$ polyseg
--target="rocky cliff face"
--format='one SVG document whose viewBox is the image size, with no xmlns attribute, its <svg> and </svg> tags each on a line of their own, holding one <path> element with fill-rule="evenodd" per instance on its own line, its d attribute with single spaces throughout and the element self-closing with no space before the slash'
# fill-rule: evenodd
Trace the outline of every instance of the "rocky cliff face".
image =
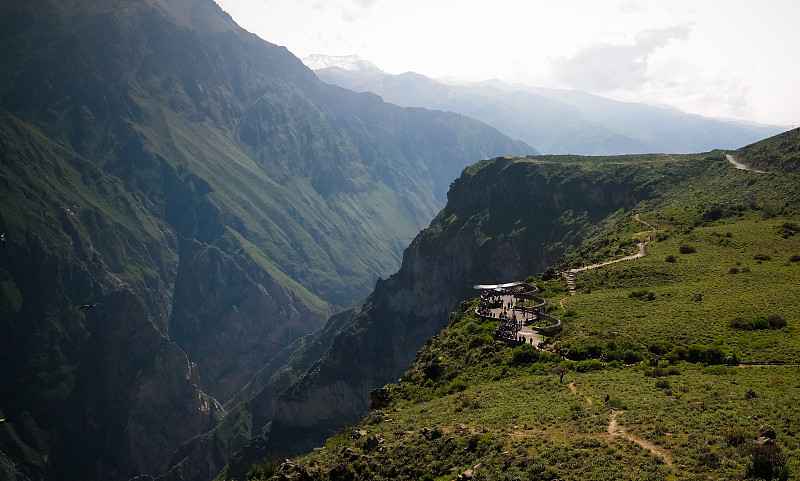
<svg viewBox="0 0 800 481">
<path fill-rule="evenodd" d="M 85 361 L 76 370 L 76 381 L 59 435 L 68 439 L 81 440 L 81 444 L 59 444 L 53 455 L 52 465 L 71 473 L 77 479 L 108 477 L 123 479 L 165 464 L 172 449 L 183 440 L 209 430 L 223 413 L 222 406 L 200 390 L 197 366 L 172 342 L 152 326 L 145 308 L 136 296 L 130 293 L 120 292 L 103 297 L 104 308 L 86 317 L 93 335 L 85 350 Z"/>
<path fill-rule="evenodd" d="M 0 430 L 0 463 L 31 479 L 124 479 L 137 473 L 159 473 L 180 443 L 213 427 L 221 410 L 215 400 L 231 397 L 274 356 L 298 337 L 316 330 L 331 313 L 365 296 L 377 277 L 396 269 L 403 246 L 439 208 L 445 186 L 467 162 L 489 155 L 530 150 L 487 126 L 456 115 L 390 106 L 373 95 L 361 95 L 323 84 L 289 52 L 242 31 L 212 0 L 0 1 L 0 205 L 0 230 L 7 238 L 0 251 L 0 411 L 15 422 Z"/>
<path fill-rule="evenodd" d="M 465 299 L 476 296 L 473 285 L 521 280 L 553 263 L 558 255 L 576 245 L 587 227 L 619 209 L 629 209 L 649 195 L 648 183 L 654 176 L 636 177 L 643 168 L 606 166 L 595 169 L 578 165 L 542 164 L 534 160 L 498 158 L 467 169 L 451 186 L 447 205 L 430 226 L 419 234 L 405 251 L 400 271 L 385 280 L 380 280 L 350 325 L 337 334 L 320 360 L 279 396 L 271 422 L 263 436 L 251 442 L 233 461 L 228 471 L 228 477 L 239 479 L 252 463 L 265 456 L 286 456 L 309 450 L 346 424 L 355 422 L 369 411 L 371 391 L 400 377 L 429 337 L 437 333 L 447 325 L 450 313 Z"/>
</svg>

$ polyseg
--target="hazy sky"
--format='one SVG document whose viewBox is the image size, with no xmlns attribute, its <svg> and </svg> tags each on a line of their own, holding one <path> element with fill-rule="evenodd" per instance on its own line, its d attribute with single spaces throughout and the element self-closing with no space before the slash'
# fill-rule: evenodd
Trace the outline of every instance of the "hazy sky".
<svg viewBox="0 0 800 481">
<path fill-rule="evenodd" d="M 800 125 L 800 37 L 796 30 L 800 16 L 800 0 L 621 0 L 215 0 L 241 26 L 274 44 L 283 45 L 300 58 L 315 53 L 334 55 L 358 55 L 390 73 L 412 71 L 435 78 L 471 80 L 497 79 L 536 86 L 584 90 L 614 99 L 674 106 L 691 113 L 787 125 Z"/>
</svg>

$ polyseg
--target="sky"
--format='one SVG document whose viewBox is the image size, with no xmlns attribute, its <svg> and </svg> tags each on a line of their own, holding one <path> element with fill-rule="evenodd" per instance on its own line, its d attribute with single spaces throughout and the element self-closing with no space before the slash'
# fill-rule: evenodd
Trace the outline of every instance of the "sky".
<svg viewBox="0 0 800 481">
<path fill-rule="evenodd" d="M 493 79 L 541 87 L 582 90 L 609 98 L 672 107 L 701 115 L 789 126 L 800 126 L 800 41 L 797 34 L 800 5 L 799 0 L 423 0 L 215 0 L 241 26 L 273 44 L 285 46 L 300 59 L 311 54 L 356 55 L 395 75 L 409 71 L 439 79 L 474 81 Z"/>
</svg>

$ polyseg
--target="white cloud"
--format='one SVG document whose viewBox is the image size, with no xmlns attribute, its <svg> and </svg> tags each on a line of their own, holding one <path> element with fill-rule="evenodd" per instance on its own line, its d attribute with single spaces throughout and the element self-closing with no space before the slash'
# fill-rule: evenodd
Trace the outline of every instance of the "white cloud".
<svg viewBox="0 0 800 481">
<path fill-rule="evenodd" d="M 687 39 L 691 26 L 677 26 L 666 29 L 654 29 L 638 32 L 635 36 L 635 43 L 631 45 L 596 44 L 585 47 L 569 58 L 561 57 L 553 60 L 554 78 L 565 87 L 581 89 L 599 93 L 608 92 L 623 89 L 639 89 L 650 80 L 648 65 L 649 58 L 657 50 L 667 45 L 675 39 Z"/>
<path fill-rule="evenodd" d="M 497 78 L 511 82 L 526 82 L 545 87 L 578 88 L 621 100 L 673 105 L 700 115 L 739 116 L 753 121 L 791 123 L 800 109 L 800 65 L 786 53 L 792 49 L 800 7 L 798 0 L 771 0 L 767 2 L 731 2 L 727 0 L 672 0 L 663 3 L 644 0 L 564 0 L 557 2 L 541 0 L 246 0 L 216 0 L 239 24 L 270 42 L 283 45 L 300 58 L 315 52 L 333 55 L 357 54 L 393 74 L 411 70 L 427 76 L 471 80 Z"/>
</svg>

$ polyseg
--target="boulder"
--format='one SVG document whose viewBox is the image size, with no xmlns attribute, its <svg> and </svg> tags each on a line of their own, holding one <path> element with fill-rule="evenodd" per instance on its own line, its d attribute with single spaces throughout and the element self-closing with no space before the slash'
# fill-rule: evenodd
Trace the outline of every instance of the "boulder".
<svg viewBox="0 0 800 481">
<path fill-rule="evenodd" d="M 776 433 L 773 427 L 769 424 L 765 424 L 760 427 L 759 432 L 759 438 L 767 438 L 775 440 L 777 438 Z"/>
</svg>

